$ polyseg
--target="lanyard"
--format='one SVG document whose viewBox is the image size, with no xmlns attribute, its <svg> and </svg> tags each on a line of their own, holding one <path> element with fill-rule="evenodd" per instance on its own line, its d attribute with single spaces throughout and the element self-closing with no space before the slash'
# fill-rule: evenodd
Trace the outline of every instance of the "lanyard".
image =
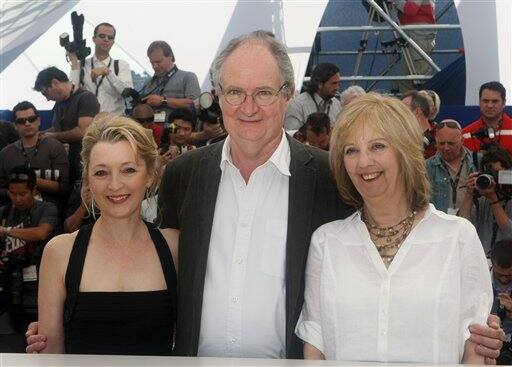
<svg viewBox="0 0 512 367">
<path fill-rule="evenodd" d="M 98 96 L 99 88 L 103 81 L 105 77 L 105 75 L 102 75 L 99 81 L 99 82 L 96 83 L 96 89 L 95 93 L 96 97 Z M 91 60 L 91 70 L 94 69 L 94 61 L 92 57 Z M 111 57 L 107 66 L 107 68 L 111 69 L 110 68 L 111 63 L 112 61 L 112 59 Z"/>
<path fill-rule="evenodd" d="M 313 94 L 309 94 L 313 101 L 316 107 L 317 112 L 323 112 L 323 111 L 320 110 L 320 107 L 315 98 Z M 324 107 L 326 103 L 327 105 L 328 103 L 327 109 L 328 110 L 324 112 L 325 114 L 329 115 L 329 113 L 331 105 L 330 101 L 325 101 L 324 99 Z"/>
<path fill-rule="evenodd" d="M 29 157 L 27 152 L 24 146 L 22 141 L 20 139 L 20 143 L 22 151 L 23 157 L 24 155 L 25 162 L 28 168 L 31 168 L 31 165 Z M 34 149 L 34 153 L 33 156 L 35 157 L 37 156 L 40 143 L 41 139 L 39 136 L 38 139 Z"/>
<path fill-rule="evenodd" d="M 455 181 L 454 178 L 453 180 L 448 167 L 443 159 L 441 159 L 441 163 L 447 172 L 449 176 L 451 188 L 452 188 L 452 204 L 454 209 L 456 206 L 457 192 L 457 188 L 464 163 L 464 158 L 462 158 L 459 167 L 457 174 L 456 172 Z"/>
<path fill-rule="evenodd" d="M 162 95 L 166 85 L 178 70 L 177 66 L 174 66 L 174 68 L 162 78 L 158 84 L 152 89 L 148 92 L 145 92 L 145 89 L 151 85 L 157 78 L 156 76 L 152 78 L 149 82 L 142 87 L 141 92 L 140 91 L 141 96 L 148 96 L 152 94 L 158 89 L 160 89 L 158 93 L 156 94 L 161 95 Z"/>
</svg>

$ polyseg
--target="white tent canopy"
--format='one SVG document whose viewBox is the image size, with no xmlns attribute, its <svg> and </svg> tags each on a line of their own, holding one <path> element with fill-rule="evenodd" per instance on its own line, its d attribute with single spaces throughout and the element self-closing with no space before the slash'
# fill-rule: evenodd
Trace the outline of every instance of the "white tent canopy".
<svg viewBox="0 0 512 367">
<path fill-rule="evenodd" d="M 196 72 L 204 90 L 209 89 L 208 70 L 213 59 L 220 49 L 234 36 L 257 29 L 263 29 L 273 32 L 279 40 L 287 45 L 295 71 L 296 87 L 300 89 L 316 32 L 328 0 L 265 0 L 151 1 L 141 2 L 137 0 L 110 1 L 22 0 L 5 0 L 1 3 L 0 28 L 0 110 L 9 109 L 21 100 L 28 99 L 41 109 L 49 109 L 54 105 L 32 90 L 37 73 L 48 65 L 55 65 L 68 73 L 69 67 L 65 59 L 65 52 L 58 44 L 58 36 L 64 32 L 72 34 L 70 14 L 73 10 L 85 16 L 84 35 L 90 47 L 94 25 L 106 21 L 115 25 L 118 31 L 115 44 L 111 52 L 114 57 L 127 60 L 136 73 L 153 73 L 146 55 L 146 48 L 152 40 L 164 39 L 172 46 L 178 67 Z M 472 1 L 454 0 L 462 28 L 466 60 L 466 105 L 478 104 L 478 88 L 483 82 L 498 79 L 512 93 L 512 33 L 509 28 L 512 17 L 512 1 L 486 0 Z M 346 7 L 354 5 L 347 1 Z"/>
<path fill-rule="evenodd" d="M 258 29 L 272 31 L 279 40 L 287 45 L 293 63 L 298 88 L 300 88 L 317 28 L 328 0 L 302 1 L 276 0 L 240 1 L 227 0 L 202 2 L 194 1 L 152 1 L 148 2 L 130 1 L 85 1 L 75 2 L 52 0 L 34 2 L 26 1 L 26 10 L 14 12 L 13 8 L 22 9 L 20 2 L 7 0 L 3 6 L 1 19 L 2 65 L 0 79 L 0 109 L 9 109 L 22 99 L 29 99 L 40 109 L 49 109 L 54 105 L 32 90 L 37 73 L 48 65 L 54 65 L 68 73 L 69 67 L 65 59 L 65 51 L 58 44 L 59 35 L 64 32 L 72 34 L 70 14 L 73 10 L 85 16 L 84 35 L 88 46 L 93 46 L 91 38 L 95 24 L 107 21 L 117 28 L 116 42 L 111 52 L 113 57 L 127 60 L 134 72 L 154 74 L 146 56 L 146 49 L 151 41 L 161 39 L 167 41 L 173 49 L 178 67 L 195 72 L 204 90 L 209 90 L 208 69 L 216 54 L 232 37 Z M 30 25 L 12 32 L 8 37 L 4 36 L 4 19 L 8 14 L 20 18 L 10 20 L 12 24 L 22 21 Z M 19 55 L 11 61 L 3 56 L 11 50 L 17 50 Z M 34 3 L 39 9 L 52 8 L 43 14 L 32 9 Z"/>
</svg>

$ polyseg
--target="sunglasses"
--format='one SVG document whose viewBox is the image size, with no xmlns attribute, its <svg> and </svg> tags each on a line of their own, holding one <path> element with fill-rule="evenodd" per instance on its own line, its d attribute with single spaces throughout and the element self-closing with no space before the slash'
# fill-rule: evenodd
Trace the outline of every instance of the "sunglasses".
<svg viewBox="0 0 512 367">
<path fill-rule="evenodd" d="M 17 173 L 19 174 L 9 174 L 8 177 L 11 180 L 17 180 L 28 181 L 29 179 L 29 175 L 21 173 Z"/>
<path fill-rule="evenodd" d="M 462 129 L 460 125 L 457 121 L 451 120 L 446 120 L 436 124 L 436 129 L 439 130 L 446 126 L 447 127 L 453 129 L 462 130 Z"/>
<path fill-rule="evenodd" d="M 38 117 L 37 115 L 33 115 L 25 118 L 16 118 L 14 122 L 17 124 L 25 124 L 25 122 L 34 123 L 36 120 L 37 122 Z"/>
<path fill-rule="evenodd" d="M 99 39 L 104 39 L 106 38 L 111 41 L 112 41 L 116 38 L 114 37 L 116 36 L 103 34 L 99 34 L 95 37 L 101 38 Z"/>
<path fill-rule="evenodd" d="M 136 121 L 142 124 L 145 123 L 149 123 L 154 121 L 154 117 L 149 117 L 145 118 L 135 118 Z"/>
</svg>

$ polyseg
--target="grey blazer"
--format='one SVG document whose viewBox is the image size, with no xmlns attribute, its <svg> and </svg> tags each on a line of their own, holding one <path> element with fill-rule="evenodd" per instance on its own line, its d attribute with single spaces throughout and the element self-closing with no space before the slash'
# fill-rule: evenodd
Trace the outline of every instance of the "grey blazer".
<svg viewBox="0 0 512 367">
<path fill-rule="evenodd" d="M 202 306 L 202 300 L 208 253 L 216 199 L 221 175 L 220 164 L 223 142 L 215 144 L 189 152 L 173 160 L 166 168 L 161 184 L 158 201 L 160 214 L 158 223 L 164 228 L 175 228 L 180 230 L 178 286 L 178 306 L 175 355 L 192 356 L 197 355 Z M 311 235 L 322 224 L 349 216 L 355 210 L 341 201 L 329 168 L 326 152 L 302 144 L 288 136 L 291 154 L 289 189 L 289 199 L 286 252 L 286 358 L 302 358 L 302 343 L 295 335 L 294 330 L 300 314 L 304 298 L 304 273 Z"/>
</svg>

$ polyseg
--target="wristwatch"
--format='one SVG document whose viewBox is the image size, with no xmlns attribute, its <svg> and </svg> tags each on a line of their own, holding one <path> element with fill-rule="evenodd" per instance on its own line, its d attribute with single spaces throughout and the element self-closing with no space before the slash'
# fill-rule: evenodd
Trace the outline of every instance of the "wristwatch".
<svg viewBox="0 0 512 367">
<path fill-rule="evenodd" d="M 166 107 L 167 107 L 168 104 L 167 99 L 168 98 L 163 97 L 161 104 L 161 106 Z"/>
</svg>

